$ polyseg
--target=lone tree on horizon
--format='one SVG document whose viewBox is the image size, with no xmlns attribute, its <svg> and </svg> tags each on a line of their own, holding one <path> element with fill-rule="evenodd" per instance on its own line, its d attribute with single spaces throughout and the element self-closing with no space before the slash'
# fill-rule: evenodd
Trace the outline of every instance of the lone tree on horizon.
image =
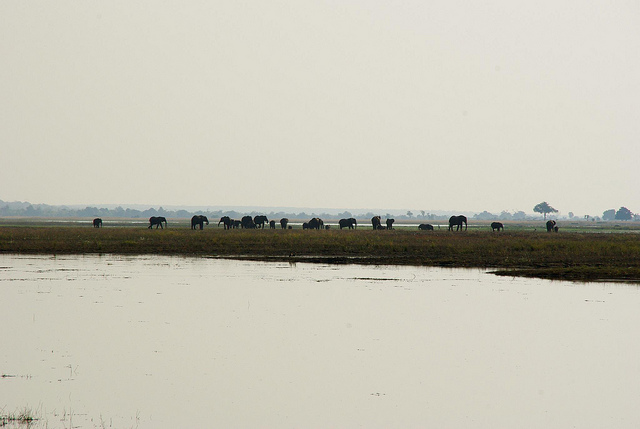
<svg viewBox="0 0 640 429">
<path fill-rule="evenodd" d="M 618 220 L 629 220 L 633 219 L 633 214 L 629 209 L 625 207 L 621 207 L 615 214 L 615 219 Z"/>
<path fill-rule="evenodd" d="M 545 201 L 536 205 L 533 209 L 534 212 L 541 213 L 544 215 L 544 219 L 546 222 L 546 214 L 549 213 L 556 213 L 559 211 L 558 210 L 552 207 Z"/>
</svg>

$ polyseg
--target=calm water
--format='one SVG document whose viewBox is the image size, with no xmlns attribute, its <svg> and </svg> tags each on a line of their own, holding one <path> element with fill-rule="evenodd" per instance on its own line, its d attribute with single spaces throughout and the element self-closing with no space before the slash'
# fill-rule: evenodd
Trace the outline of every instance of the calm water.
<svg viewBox="0 0 640 429">
<path fill-rule="evenodd" d="M 32 257 L 0 255 L 0 333 L 0 411 L 11 412 L 28 407 L 42 418 L 36 427 L 57 428 L 79 427 L 150 428 L 210 427 L 233 428 L 506 428 L 627 428 L 640 426 L 640 344 L 637 333 L 640 322 L 640 290 L 635 286 L 615 284 L 581 284 L 495 277 L 482 271 L 383 266 L 373 267 L 245 262 L 194 258 L 93 256 L 79 257 Z"/>
</svg>

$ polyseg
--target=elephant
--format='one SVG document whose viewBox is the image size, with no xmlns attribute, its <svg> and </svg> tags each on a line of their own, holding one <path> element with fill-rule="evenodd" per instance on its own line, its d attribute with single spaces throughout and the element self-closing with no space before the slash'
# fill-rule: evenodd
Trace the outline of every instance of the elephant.
<svg viewBox="0 0 640 429">
<path fill-rule="evenodd" d="M 309 229 L 324 229 L 324 222 L 319 218 L 313 218 L 307 223 Z"/>
<path fill-rule="evenodd" d="M 392 226 L 395 221 L 395 219 L 387 219 L 386 222 L 386 228 L 389 229 L 393 229 L 393 227 Z"/>
<path fill-rule="evenodd" d="M 346 228 L 353 229 L 357 227 L 357 223 L 356 219 L 352 218 L 347 218 L 349 219 L 340 219 L 339 221 L 339 225 L 340 229 Z"/>
<path fill-rule="evenodd" d="M 271 220 L 269 223 L 270 229 L 276 229 L 276 224 L 275 220 Z"/>
<path fill-rule="evenodd" d="M 253 219 L 256 228 L 260 228 L 263 229 L 266 222 L 267 224 L 269 221 L 267 217 L 263 215 L 258 215 L 253 218 Z"/>
<path fill-rule="evenodd" d="M 379 216 L 375 216 L 371 218 L 372 225 L 374 230 L 378 229 L 378 225 L 379 227 L 381 224 L 381 217 Z"/>
<path fill-rule="evenodd" d="M 103 222 L 101 218 L 95 218 L 93 221 L 93 226 L 94 228 L 98 228 L 102 227 L 102 224 Z"/>
<path fill-rule="evenodd" d="M 198 225 L 200 230 L 203 230 L 204 223 L 209 224 L 208 218 L 206 216 L 202 215 L 194 215 L 191 219 L 191 229 L 194 230 L 198 228 L 196 228 Z"/>
<path fill-rule="evenodd" d="M 434 230 L 433 226 L 430 224 L 420 224 L 418 227 L 419 230 Z"/>
<path fill-rule="evenodd" d="M 242 226 L 242 221 L 240 220 L 232 220 L 232 227 L 235 229 L 241 228 Z"/>
<path fill-rule="evenodd" d="M 556 221 L 554 220 L 550 220 L 546 222 L 546 226 L 547 232 L 551 232 L 553 231 L 557 232 L 558 229 L 556 225 Z"/>
<path fill-rule="evenodd" d="M 219 219 L 218 228 L 221 222 L 222 224 L 223 222 L 223 227 L 224 229 L 228 229 L 232 228 L 233 224 L 234 221 L 228 216 L 224 216 Z"/>
<path fill-rule="evenodd" d="M 167 224 L 167 221 L 165 217 L 159 217 L 153 216 L 149 218 L 149 223 L 150 223 L 148 227 L 150 230 L 155 225 L 157 230 L 159 226 L 162 230 L 163 228 L 162 222 L 163 223 L 164 222 L 166 228 Z"/>
<path fill-rule="evenodd" d="M 287 218 L 282 218 L 280 221 L 281 229 L 287 229 L 287 225 L 289 221 L 289 219 Z"/>
<path fill-rule="evenodd" d="M 498 222 L 492 222 L 491 225 L 492 231 L 499 231 L 504 230 L 504 227 L 502 223 Z"/>
<path fill-rule="evenodd" d="M 252 217 L 250 216 L 244 216 L 243 218 L 242 216 L 241 222 L 242 228 L 250 229 L 254 229 L 257 227 L 256 226 Z"/>
<path fill-rule="evenodd" d="M 451 216 L 449 219 L 449 226 L 448 230 L 453 232 L 453 227 L 456 226 L 456 231 L 461 230 L 463 222 L 465 226 L 465 232 L 467 229 L 467 219 L 464 215 L 460 215 L 458 216 Z"/>
<path fill-rule="evenodd" d="M 309 224 L 308 222 L 304 222 L 302 225 L 302 229 L 305 230 L 305 229 L 309 229 Z M 290 226 L 289 228 L 291 228 Z"/>
<path fill-rule="evenodd" d="M 377 229 L 380 230 L 385 230 L 387 229 L 384 225 L 380 224 L 381 225 L 377 225 Z"/>
</svg>

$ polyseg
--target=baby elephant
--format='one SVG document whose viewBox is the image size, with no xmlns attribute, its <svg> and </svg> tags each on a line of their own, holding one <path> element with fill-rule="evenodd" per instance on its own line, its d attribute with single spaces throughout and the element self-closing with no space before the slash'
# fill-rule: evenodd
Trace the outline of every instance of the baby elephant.
<svg viewBox="0 0 640 429">
<path fill-rule="evenodd" d="M 502 223 L 498 222 L 492 222 L 491 225 L 492 231 L 496 231 L 496 230 L 500 231 L 504 229 L 504 227 Z"/>
</svg>

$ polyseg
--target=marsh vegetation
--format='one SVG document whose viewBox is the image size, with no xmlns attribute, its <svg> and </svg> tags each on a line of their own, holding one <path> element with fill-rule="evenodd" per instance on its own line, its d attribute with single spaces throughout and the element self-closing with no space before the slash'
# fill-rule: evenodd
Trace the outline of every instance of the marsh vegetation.
<svg viewBox="0 0 640 429">
<path fill-rule="evenodd" d="M 31 408 L 25 407 L 12 412 L 6 412 L 2 409 L 0 409 L 0 427 L 5 427 L 9 425 L 17 425 L 20 427 L 29 427 L 34 422 L 38 420 L 36 413 Z"/>
<path fill-rule="evenodd" d="M 507 225 L 503 232 L 492 232 L 489 225 L 472 225 L 466 232 L 450 232 L 443 228 L 432 231 L 420 231 L 415 227 L 396 226 L 394 230 L 376 231 L 361 227 L 356 230 L 304 230 L 297 228 L 289 230 L 226 230 L 214 226 L 193 232 L 188 225 L 170 221 L 166 230 L 149 230 L 144 225 L 91 228 L 90 223 L 54 225 L 41 223 L 0 226 L 0 252 L 32 254 L 143 254 L 190 255 L 198 256 L 267 260 L 373 264 L 390 264 L 428 266 L 493 268 L 497 274 L 503 275 L 575 280 L 619 280 L 640 282 L 640 236 L 635 229 L 620 230 L 611 225 L 608 229 L 562 228 L 560 233 L 547 233 L 544 229 L 525 224 Z"/>
</svg>

